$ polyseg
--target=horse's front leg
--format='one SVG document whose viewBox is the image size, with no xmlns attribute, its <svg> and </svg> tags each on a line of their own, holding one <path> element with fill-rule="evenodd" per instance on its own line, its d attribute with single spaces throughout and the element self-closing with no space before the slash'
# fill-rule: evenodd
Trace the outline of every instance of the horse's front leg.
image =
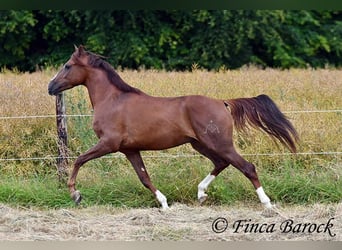
<svg viewBox="0 0 342 250">
<path fill-rule="evenodd" d="M 76 178 L 80 167 L 90 160 L 97 158 L 98 158 L 109 153 L 114 152 L 114 150 L 106 143 L 102 140 L 100 140 L 97 144 L 86 152 L 78 157 L 74 164 L 74 167 L 68 182 L 68 185 L 71 197 L 75 202 L 77 206 L 81 201 L 82 199 L 81 193 L 75 188 Z"/>
<path fill-rule="evenodd" d="M 161 205 L 163 209 L 168 209 L 169 207 L 167 203 L 167 199 L 160 191 L 155 188 L 151 181 L 144 164 L 139 151 L 131 151 L 129 152 L 124 152 L 127 158 L 131 163 L 139 178 L 143 185 L 151 191 L 155 196 Z"/>
</svg>

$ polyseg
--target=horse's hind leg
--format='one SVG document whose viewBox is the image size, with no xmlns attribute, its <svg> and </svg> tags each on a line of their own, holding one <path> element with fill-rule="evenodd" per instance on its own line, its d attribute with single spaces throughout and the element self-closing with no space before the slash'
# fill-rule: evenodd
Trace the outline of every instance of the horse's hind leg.
<svg viewBox="0 0 342 250">
<path fill-rule="evenodd" d="M 229 163 L 224 160 L 215 153 L 210 150 L 198 142 L 193 142 L 192 144 L 193 148 L 203 155 L 205 156 L 212 161 L 215 167 L 214 168 L 211 173 L 210 173 L 199 183 L 198 188 L 198 195 L 197 193 L 198 200 L 201 204 L 206 200 L 208 196 L 205 192 L 210 184 L 216 177 L 218 175 L 227 167 L 228 167 Z"/>
<path fill-rule="evenodd" d="M 168 206 L 166 197 L 158 190 L 154 187 L 151 181 L 144 164 L 139 151 L 135 152 L 136 151 L 132 152 L 131 151 L 129 152 L 124 152 L 127 158 L 131 163 L 139 178 L 143 185 L 150 190 L 155 196 L 159 202 L 162 206 L 163 210 L 164 209 L 170 208 Z"/>
<path fill-rule="evenodd" d="M 255 168 L 255 166 L 251 163 L 247 161 L 239 155 L 233 147 L 232 146 L 227 155 L 226 153 L 226 158 L 232 165 L 243 173 L 252 183 L 262 204 L 267 208 L 271 208 L 272 206 L 270 199 L 265 193 L 261 185 L 257 174 Z"/>
<path fill-rule="evenodd" d="M 192 143 L 193 148 L 208 158 L 214 163 L 215 167 L 210 174 L 203 179 L 198 186 L 198 199 L 201 204 L 207 199 L 207 195 L 205 192 L 210 184 L 216 177 L 219 174 L 230 164 L 242 172 L 252 183 L 256 190 L 258 196 L 262 204 L 267 208 L 271 208 L 272 206 L 269 197 L 265 193 L 261 185 L 257 174 L 255 168 L 255 166 L 244 159 L 238 154 L 233 146 L 231 146 L 222 150 L 223 152 L 218 151 L 220 150 L 211 150 L 206 147 L 198 142 Z"/>
</svg>

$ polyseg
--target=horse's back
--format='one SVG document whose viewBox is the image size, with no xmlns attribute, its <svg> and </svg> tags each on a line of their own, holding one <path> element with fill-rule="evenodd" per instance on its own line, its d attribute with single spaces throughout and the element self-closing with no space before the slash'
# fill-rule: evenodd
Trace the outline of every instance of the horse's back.
<svg viewBox="0 0 342 250">
<path fill-rule="evenodd" d="M 121 128 L 123 128 L 122 134 L 124 135 L 122 146 L 124 148 L 136 147 L 137 149 L 146 150 L 150 149 L 155 150 L 169 148 L 189 142 L 194 135 L 193 131 L 189 122 L 185 108 L 185 98 L 183 97 L 166 98 L 158 97 L 154 97 L 146 95 L 132 95 L 131 98 L 127 98 L 123 104 L 122 111 L 120 114 Z"/>
</svg>

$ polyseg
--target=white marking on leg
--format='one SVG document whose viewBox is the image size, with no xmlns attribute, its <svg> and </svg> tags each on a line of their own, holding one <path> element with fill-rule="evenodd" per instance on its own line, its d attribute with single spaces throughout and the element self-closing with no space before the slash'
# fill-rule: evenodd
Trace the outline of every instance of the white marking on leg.
<svg viewBox="0 0 342 250">
<path fill-rule="evenodd" d="M 207 189 L 210 183 L 214 180 L 216 176 L 210 174 L 202 180 L 198 186 L 198 199 L 201 203 L 204 202 L 207 196 L 207 194 L 205 192 Z"/>
<path fill-rule="evenodd" d="M 141 171 L 144 172 L 145 172 L 145 170 L 142 166 Z"/>
<path fill-rule="evenodd" d="M 169 207 L 167 203 L 167 199 L 158 189 L 155 193 L 157 199 L 160 203 L 161 204 L 163 209 L 168 209 Z"/>
<path fill-rule="evenodd" d="M 272 208 L 272 203 L 271 205 L 270 199 L 265 193 L 262 187 L 260 185 L 260 187 L 256 189 L 257 194 L 262 204 L 267 208 Z"/>
</svg>

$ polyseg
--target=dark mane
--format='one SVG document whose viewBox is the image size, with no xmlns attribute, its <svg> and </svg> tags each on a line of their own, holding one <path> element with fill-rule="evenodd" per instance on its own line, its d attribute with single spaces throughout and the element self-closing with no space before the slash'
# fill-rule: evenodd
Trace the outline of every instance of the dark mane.
<svg viewBox="0 0 342 250">
<path fill-rule="evenodd" d="M 142 92 L 138 89 L 131 86 L 124 81 L 123 80 L 115 71 L 113 67 L 100 56 L 90 52 L 87 52 L 89 56 L 89 65 L 94 66 L 92 67 L 98 68 L 104 70 L 107 74 L 108 78 L 112 84 L 120 90 L 124 92 L 127 92 L 140 93 Z"/>
</svg>

